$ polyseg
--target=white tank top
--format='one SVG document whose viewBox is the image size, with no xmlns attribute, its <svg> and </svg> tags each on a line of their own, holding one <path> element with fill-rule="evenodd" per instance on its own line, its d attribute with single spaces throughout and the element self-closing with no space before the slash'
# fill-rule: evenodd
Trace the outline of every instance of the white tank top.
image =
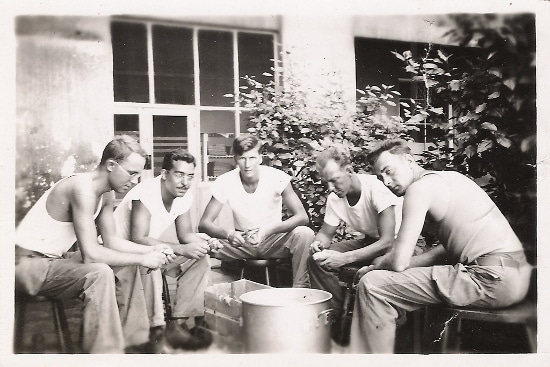
<svg viewBox="0 0 550 367">
<path fill-rule="evenodd" d="M 61 257 L 63 253 L 69 250 L 76 241 L 76 235 L 74 229 L 73 222 L 65 222 L 59 221 L 51 217 L 46 208 L 46 203 L 50 193 L 57 184 L 67 178 L 64 178 L 56 183 L 42 195 L 25 216 L 16 229 L 16 244 L 23 248 L 41 253 L 49 257 Z M 102 207 L 102 199 L 101 197 L 93 217 L 96 219 Z"/>
</svg>

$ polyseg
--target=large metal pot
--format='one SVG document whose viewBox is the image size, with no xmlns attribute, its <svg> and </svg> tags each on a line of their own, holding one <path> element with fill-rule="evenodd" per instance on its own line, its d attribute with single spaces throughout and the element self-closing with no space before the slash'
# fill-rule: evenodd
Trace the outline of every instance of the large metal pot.
<svg viewBox="0 0 550 367">
<path fill-rule="evenodd" d="M 252 291 L 244 294 L 240 297 L 243 304 L 243 331 L 245 352 L 253 353 L 294 352 L 330 353 L 330 328 L 332 321 L 332 310 L 330 306 L 331 294 L 321 290 L 301 288 L 272 288 Z"/>
</svg>

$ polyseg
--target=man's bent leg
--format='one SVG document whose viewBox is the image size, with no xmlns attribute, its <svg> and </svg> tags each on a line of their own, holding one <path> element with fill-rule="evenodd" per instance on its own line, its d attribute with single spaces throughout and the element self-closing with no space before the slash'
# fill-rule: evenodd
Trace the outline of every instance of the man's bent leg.
<svg viewBox="0 0 550 367">
<path fill-rule="evenodd" d="M 157 269 L 149 273 L 146 267 L 140 267 L 141 278 L 146 306 L 150 327 L 164 326 L 165 324 L 163 296 L 162 294 L 163 290 L 163 286 L 161 270 Z"/>
<path fill-rule="evenodd" d="M 118 281 L 117 288 L 118 286 L 120 291 L 117 295 L 117 299 L 119 305 L 120 319 L 123 331 L 126 347 L 143 344 L 149 341 L 149 321 L 140 273 L 139 266 L 126 266 L 122 267 L 112 267 Z"/>
<path fill-rule="evenodd" d="M 321 266 L 309 256 L 307 264 L 311 288 L 319 289 L 327 291 L 332 294 L 331 307 L 336 310 L 337 315 L 341 314 L 341 310 L 343 306 L 343 291 L 336 272 L 327 270 L 327 269 Z M 357 249 L 366 246 L 365 240 L 361 239 L 362 240 L 352 240 L 335 243 L 331 245 L 330 249 L 339 252 L 345 252 Z"/>
<path fill-rule="evenodd" d="M 210 273 L 210 257 L 207 255 L 197 260 L 189 260 L 181 265 L 182 273 L 178 276 L 176 297 L 176 301 L 173 313 L 175 318 L 189 317 L 204 316 L 204 293 L 209 281 Z"/>
<path fill-rule="evenodd" d="M 80 297 L 84 302 L 83 312 L 82 348 L 84 353 L 124 353 L 124 340 L 115 295 L 115 278 L 112 270 L 108 265 L 100 263 L 84 264 L 78 260 L 70 259 L 56 259 L 51 261 L 50 270 L 39 295 L 61 299 Z"/>
<path fill-rule="evenodd" d="M 424 304 L 442 303 L 436 286 L 432 279 L 432 267 L 409 269 L 403 272 L 396 272 L 381 270 L 371 271 L 362 278 L 358 285 L 351 328 L 350 345 L 352 353 L 393 353 L 394 349 L 396 326 L 398 315 L 397 307 L 407 311 L 416 310 Z"/>
</svg>

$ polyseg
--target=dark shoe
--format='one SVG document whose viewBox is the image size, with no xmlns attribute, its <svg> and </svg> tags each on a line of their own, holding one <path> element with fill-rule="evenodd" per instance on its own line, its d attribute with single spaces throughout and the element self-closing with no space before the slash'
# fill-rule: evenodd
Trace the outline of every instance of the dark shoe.
<svg viewBox="0 0 550 367">
<path fill-rule="evenodd" d="M 125 349 L 125 354 L 151 354 L 152 347 L 152 343 L 151 342 L 147 342 L 142 344 L 130 346 L 126 348 Z"/>
<path fill-rule="evenodd" d="M 340 317 L 336 317 L 332 325 L 330 331 L 332 340 L 337 344 L 341 346 L 347 346 L 349 343 L 349 333 L 350 329 L 347 320 L 349 319 Z"/>
<path fill-rule="evenodd" d="M 201 341 L 205 348 L 212 344 L 213 338 L 212 333 L 207 329 L 210 329 L 209 325 L 204 320 L 204 318 L 200 317 L 195 317 L 195 325 L 190 331 L 191 335 L 192 335 Z"/>
<path fill-rule="evenodd" d="M 204 340 L 202 340 L 198 337 L 194 336 L 188 329 L 185 324 L 179 325 L 176 321 L 171 321 L 167 323 L 165 334 L 165 339 L 169 346 L 177 349 L 192 350 L 196 350 L 201 349 L 207 347 L 210 343 L 207 344 Z"/>
</svg>

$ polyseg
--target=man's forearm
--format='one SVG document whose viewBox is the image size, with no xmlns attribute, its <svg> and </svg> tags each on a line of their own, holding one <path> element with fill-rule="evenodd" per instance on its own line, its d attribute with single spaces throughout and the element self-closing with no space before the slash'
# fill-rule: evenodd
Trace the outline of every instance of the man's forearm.
<svg viewBox="0 0 550 367">
<path fill-rule="evenodd" d="M 110 238 L 104 239 L 104 243 L 105 247 L 115 250 L 119 252 L 128 253 L 143 254 L 152 250 L 144 243 L 138 243 L 122 239 L 123 238 Z"/>
<path fill-rule="evenodd" d="M 348 263 L 361 262 L 369 263 L 376 258 L 388 252 L 391 247 L 391 240 L 385 240 L 379 239 L 379 240 L 371 244 L 361 248 L 355 250 L 349 251 L 345 253 Z"/>
<path fill-rule="evenodd" d="M 225 229 L 220 226 L 215 224 L 211 222 L 207 223 L 201 223 L 199 226 L 199 230 L 201 233 L 205 233 L 211 237 L 215 238 L 224 239 L 226 240 L 228 236 L 233 230 L 234 229 Z"/>
<path fill-rule="evenodd" d="M 447 254 L 446 251 L 442 245 L 437 245 L 431 249 L 421 254 L 412 257 L 408 268 L 420 267 L 424 267 L 444 264 L 447 258 Z"/>
</svg>

